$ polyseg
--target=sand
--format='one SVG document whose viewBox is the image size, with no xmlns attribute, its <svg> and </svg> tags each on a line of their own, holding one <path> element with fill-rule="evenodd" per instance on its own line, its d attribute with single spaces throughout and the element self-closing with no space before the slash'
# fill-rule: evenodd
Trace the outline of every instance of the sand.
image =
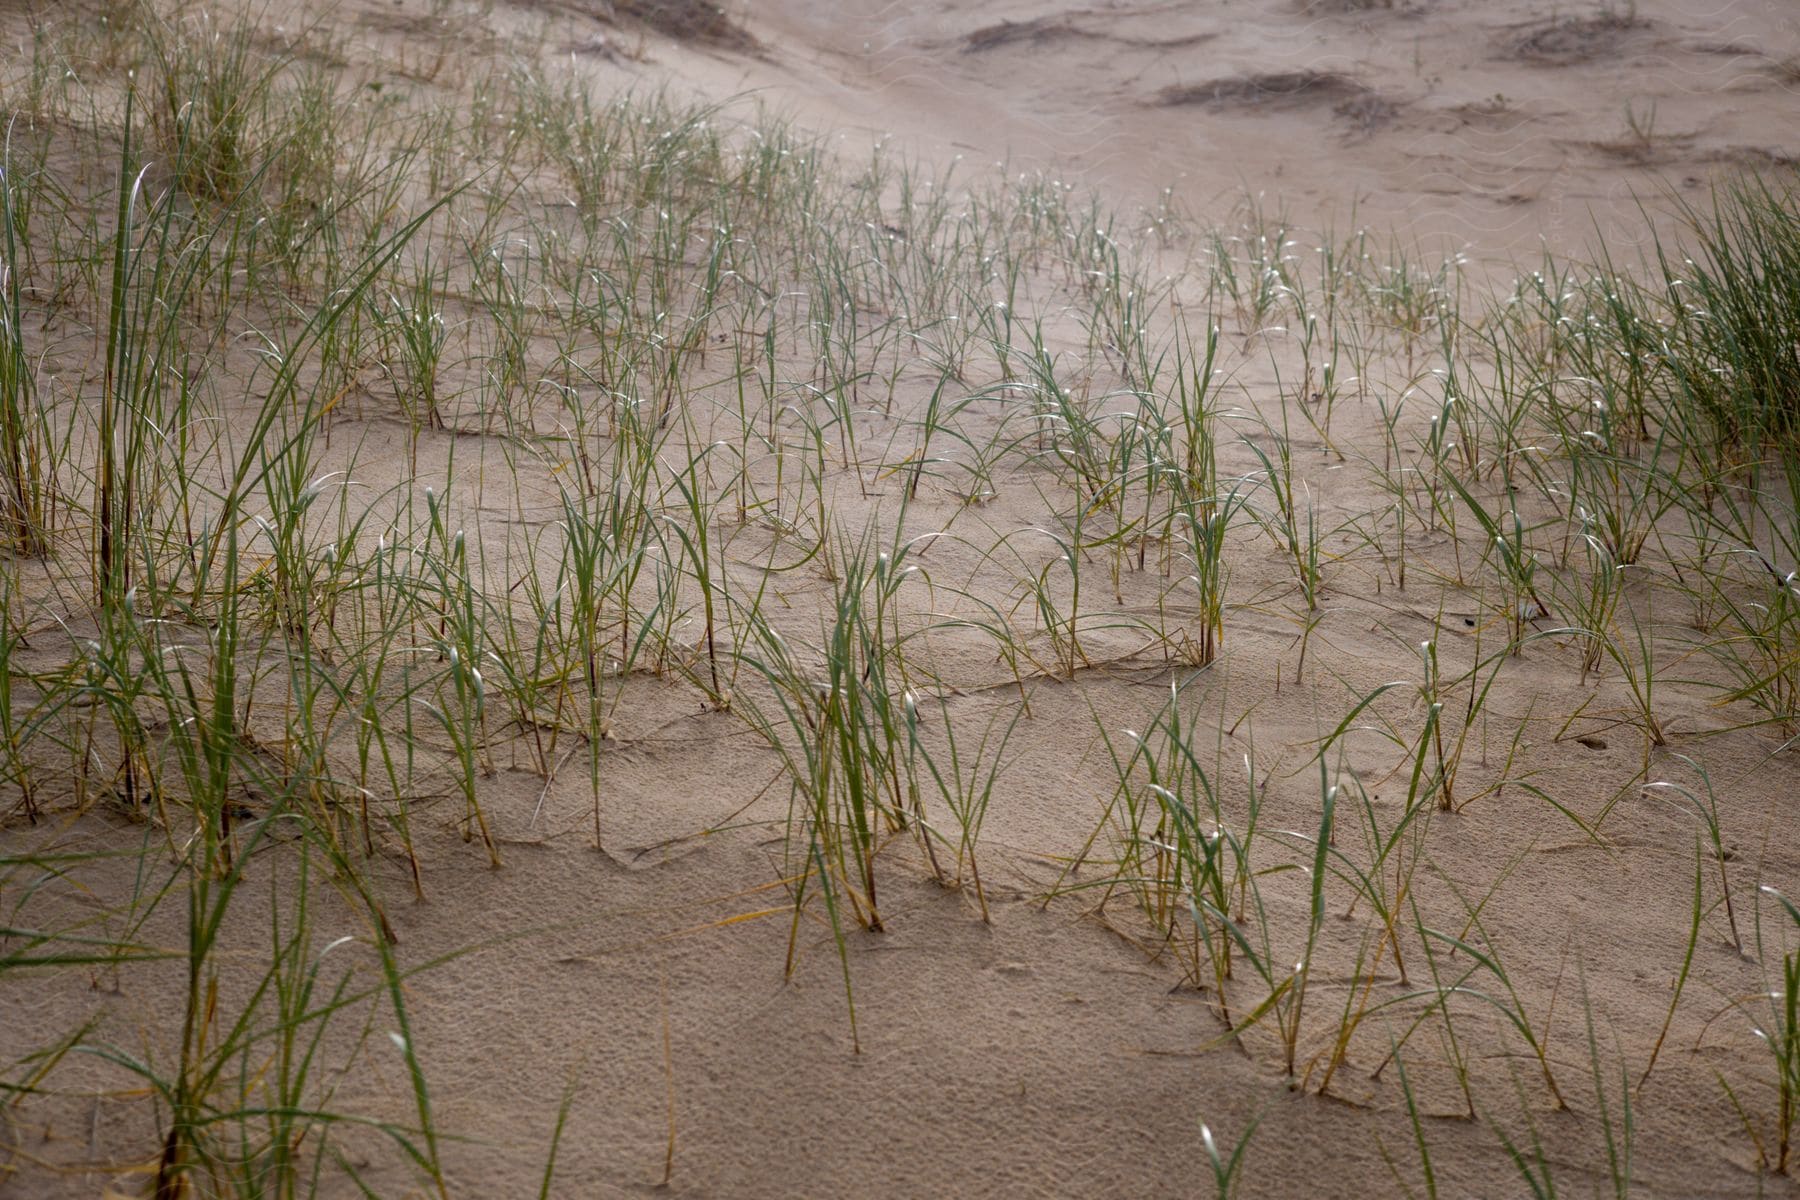
<svg viewBox="0 0 1800 1200">
<path fill-rule="evenodd" d="M 1567 1195 L 1609 1189 L 1605 1132 L 1659 1039 L 1689 936 L 1697 823 L 1640 783 L 1710 775 L 1742 912 L 1761 882 L 1800 892 L 1800 768 L 1777 736 L 1721 705 L 1706 663 L 1685 657 L 1658 696 L 1670 744 L 1647 748 L 1616 670 L 1580 680 L 1565 645 L 1547 641 L 1504 663 L 1461 785 L 1467 805 L 1433 820 L 1415 886 L 1430 923 L 1501 956 L 1567 1103 L 1558 1106 L 1525 1042 L 1481 997 L 1459 997 L 1458 1048 L 1433 1023 L 1408 1046 L 1416 1124 L 1386 1050 L 1406 1025 L 1369 1021 L 1318 1093 L 1369 913 L 1332 902 L 1291 1081 L 1272 1026 L 1228 1034 L 1214 996 L 1150 953 L 1128 896 L 1078 890 L 1045 902 L 1075 855 L 1099 823 L 1116 780 L 1099 730 L 1140 729 L 1179 683 L 1235 812 L 1259 786 L 1269 831 L 1318 827 L 1317 745 L 1360 693 L 1419 673 L 1415 645 L 1435 635 L 1459 670 L 1497 645 L 1490 614 L 1472 589 L 1393 586 L 1391 570 L 1343 528 L 1385 504 L 1356 457 L 1381 453 L 1375 405 L 1342 401 L 1331 432 L 1345 460 L 1309 438 L 1300 470 L 1335 538 L 1312 632 L 1267 537 L 1243 530 L 1223 657 L 1204 671 L 1167 661 L 1129 630 L 1096 630 L 1075 681 L 1033 675 L 981 842 L 991 924 L 969 893 L 939 886 L 911 840 L 896 836 L 881 857 L 884 931 L 848 933 L 858 1053 L 830 928 L 815 905 L 801 921 L 791 977 L 778 764 L 743 723 L 672 679 L 633 678 L 604 754 L 606 849 L 594 848 L 584 769 L 545 783 L 510 746 L 481 786 L 504 866 L 458 836 L 456 804 L 425 806 L 415 821 L 425 899 L 412 899 L 403 857 L 368 860 L 405 963 L 423 968 L 405 985 L 453 1195 L 526 1196 L 537 1189 L 567 1088 L 553 1195 L 1211 1195 L 1202 1122 L 1226 1152 L 1249 1135 L 1239 1195 L 1425 1195 L 1415 1137 L 1428 1141 L 1438 1196 L 1525 1195 L 1495 1128 L 1542 1151 Z M 1471 290 L 1598 240 L 1627 260 L 1668 217 L 1668 194 L 1698 199 L 1726 172 L 1800 156 L 1800 15 L 1779 0 L 1594 7 L 1516 1 L 1225 0 L 1143 5 L 765 0 L 729 8 L 725 33 L 644 24 L 655 5 L 450 4 L 445 27 L 406 5 L 347 0 L 326 15 L 358 59 L 539 36 L 537 53 L 604 93 L 632 88 L 761 101 L 822 132 L 854 163 L 872 144 L 959 173 L 1042 171 L 1184 229 L 1239 221 L 1248 194 L 1304 231 L 1365 229 L 1466 260 Z M 1772 1069 L 1741 1002 L 1767 985 L 1762 966 L 1730 945 L 1707 859 L 1708 908 L 1682 1003 L 1632 1108 L 1634 1195 L 1793 1195 L 1792 1180 L 1764 1170 L 1720 1079 L 1763 1121 Z M 11 1108 L 0 1196 L 88 1195 L 140 1187 L 161 1140 L 151 1106 L 112 1064 L 78 1055 L 57 1076 L 58 1092 Z M 185 981 L 176 963 L 6 978 L 0 1060 L 94 1017 L 115 1044 L 166 1056 Z M 1009 606 L 1019 593 L 987 548 L 1040 522 L 1042 501 L 1020 468 L 977 508 L 927 486 L 910 527 L 960 531 L 924 560 L 929 572 Z M 1011 716 L 1020 694 L 985 647 L 944 634 L 929 652 L 960 683 L 952 714 L 972 730 Z M 105 810 L 0 830 L 6 849 L 127 850 L 162 836 Z M 338 1099 L 359 1111 L 407 1119 L 405 1071 L 376 1029 Z M 49 912 L 104 911 L 132 889 L 130 859 L 33 898 Z M 379 1195 L 425 1194 L 382 1137 L 344 1130 L 345 1154 Z M 1232 404 L 1279 408 L 1269 353 L 1229 337 Z M 1395 747 L 1359 736 L 1347 756 L 1393 819 Z M 829 583 L 805 571 L 781 583 L 790 630 L 814 629 Z M 1152 570 L 1094 590 L 1097 610 L 1144 611 L 1167 585 Z M 226 945 L 253 959 L 267 940 L 256 896 L 293 873 L 271 866 Z M 1305 882 L 1293 871 L 1265 881 L 1269 912 L 1305 927 Z M 316 945 L 367 932 L 336 900 L 320 899 Z M 404 470 L 403 438 L 378 428 L 363 468 Z M 1380 962 L 1376 995 L 1392 1000 L 1420 986 L 1425 959 L 1411 944 L 1410 985 Z M 136 935 L 153 946 L 179 943 L 178 911 L 166 905 Z M 419 480 L 445 472 L 454 437 L 426 434 Z M 503 471 L 500 454 L 462 444 L 456 470 Z M 1270 835 L 1270 861 L 1305 857 L 1304 836 Z M 880 507 L 838 483 L 844 518 Z M 1450 1063 L 1473 1063 L 1473 1120 Z M 1602 825 L 1590 838 L 1538 794 Z M 733 547 L 742 564 L 767 543 L 750 530 Z M 1344 846 L 1365 844 L 1346 815 Z"/>
</svg>

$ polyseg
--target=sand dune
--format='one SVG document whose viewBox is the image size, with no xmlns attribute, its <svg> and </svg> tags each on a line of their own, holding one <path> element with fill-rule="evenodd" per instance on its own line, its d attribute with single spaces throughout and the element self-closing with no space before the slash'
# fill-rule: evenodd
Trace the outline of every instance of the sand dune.
<svg viewBox="0 0 1800 1200">
<path fill-rule="evenodd" d="M 1674 502 L 1643 518 L 1612 659 L 1571 632 L 1590 520 L 1538 415 L 1507 445 L 1457 454 L 1446 387 L 1473 404 L 1510 347 L 1524 360 L 1555 318 L 1503 322 L 1516 274 L 1605 252 L 1627 269 L 1744 168 L 1786 179 L 1800 147 L 1800 13 L 1786 0 L 1574 6 L 1521 0 L 1198 0 L 1164 3 L 613 0 L 343 0 L 296 17 L 265 6 L 216 18 L 347 84 L 337 155 L 426 113 L 419 150 L 365 156 L 411 174 L 378 224 L 466 184 L 371 284 L 366 355 L 315 347 L 298 384 L 330 394 L 304 474 L 346 534 L 306 562 L 438 563 L 440 594 L 385 646 L 419 681 L 368 685 L 414 776 L 369 750 L 348 700 L 302 788 L 293 644 L 317 614 L 292 615 L 273 480 L 244 505 L 245 581 L 213 593 L 172 548 L 229 505 L 230 440 L 156 542 L 199 603 L 154 610 L 186 642 L 167 661 L 211 661 L 221 609 L 255 609 L 223 845 L 256 847 L 212 961 L 219 1012 L 246 1005 L 300 885 L 296 808 L 348 847 L 313 864 L 309 959 L 357 972 L 307 1100 L 367 1119 L 332 1127 L 317 1194 L 513 1196 L 556 1195 L 1202 1196 L 1242 1141 L 1238 1196 L 1527 1195 L 1533 1173 L 1567 1194 L 1786 1195 L 1765 997 L 1800 934 L 1762 884 L 1800 895 L 1800 773 L 1783 722 L 1752 710 L 1701 628 L 1724 602 L 1691 581 L 1727 562 L 1745 597 L 1785 569 L 1775 465 L 1725 486 L 1772 497 L 1745 525 L 1753 547 L 1705 558 Z M 144 707 L 146 748 L 177 744 L 183 725 L 152 691 L 115 705 L 102 681 L 48 702 L 109 626 L 87 596 L 98 435 L 69 439 L 62 552 L 8 560 L 12 670 L 42 797 L 3 777 L 6 954 L 104 940 L 118 958 L 38 971 L 0 960 L 0 1079 L 27 1089 L 0 1122 L 0 1196 L 136 1194 L 169 1165 L 170 1106 L 145 1082 L 180 1061 L 194 848 L 213 835 L 177 791 L 124 792 L 136 769 L 94 721 Z M 890 753 L 1000 764 L 969 873 L 949 790 L 891 805 L 876 835 L 880 906 L 847 872 L 828 912 L 806 846 L 792 746 L 882 665 L 869 656 L 783 726 L 783 648 L 817 673 L 850 572 L 905 561 L 890 719 L 923 720 Z M 6 102 L 95 231 L 111 228 L 114 166 L 77 147 L 116 143 L 124 76 L 57 11 L 27 4 L 0 13 L 14 62 Z M 1182 381 L 1216 387 L 1216 504 L 1235 487 L 1223 638 L 1211 663 L 1177 540 L 1134 533 L 1125 503 L 1172 504 L 1148 467 L 1089 477 Z M 592 719 L 559 624 L 519 616 L 529 597 L 579 593 L 553 553 L 574 525 L 570 481 L 595 471 L 594 504 L 641 496 L 659 548 L 622 592 L 646 633 L 591 648 Z M 204 425 L 243 435 L 281 357 L 251 333 L 331 305 L 327 269 L 231 266 L 192 311 L 227 314 L 193 353 L 218 368 Z M 1197 947 L 1189 876 L 1144 879 L 1184 828 L 1159 810 L 1137 747 L 1203 768 L 1223 822 L 1262 830 L 1214 954 Z M 60 274 L 33 258 L 24 320 L 50 409 L 81 415 L 108 395 L 105 266 Z M 338 590 L 319 673 L 350 697 L 381 577 Z M 23 81 L 34 27 L 76 46 L 58 100 L 32 118 Z M 470 675 L 442 563 L 461 563 L 486 586 Z M 272 1085 L 274 1038 L 220 1066 L 219 1104 Z M 419 1123 L 411 1067 L 427 1078 L 437 1144 L 410 1157 L 376 1122 Z M 1542 593 L 1517 581 L 1477 502 L 1514 521 Z M 583 109 L 624 95 L 604 147 L 571 141 Z M 1053 400 L 1089 415 L 1100 452 L 1073 447 Z M 446 714 L 484 687 L 480 738 Z M 441 354 L 436 390 L 395 364 Z M 718 596 L 724 684 L 700 597 Z M 1630 636 L 1659 674 L 1644 704 Z M 1194 826 L 1187 863 L 1230 839 Z M 213 1194 L 199 1167 L 163 1195 Z M 1194 370 L 1216 323 L 1217 381 Z M 43 1047 L 81 1031 L 39 1080 Z M 553 676 L 561 698 L 512 701 Z M 803 133 L 779 143 L 758 107 Z M 879 526 L 885 559 L 850 544 Z M 711 521 L 682 506 L 706 487 Z"/>
</svg>

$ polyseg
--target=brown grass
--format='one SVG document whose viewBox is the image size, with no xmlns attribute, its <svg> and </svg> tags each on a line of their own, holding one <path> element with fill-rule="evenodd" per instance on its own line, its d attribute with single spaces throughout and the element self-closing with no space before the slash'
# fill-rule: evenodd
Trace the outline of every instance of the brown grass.
<svg viewBox="0 0 1800 1200">
<path fill-rule="evenodd" d="M 1515 38 L 1510 45 L 1510 56 L 1521 60 L 1549 65 L 1570 65 L 1589 61 L 1615 53 L 1629 35 L 1648 26 L 1648 22 L 1633 15 L 1605 12 L 1591 17 L 1559 19 L 1535 26 Z"/>
<path fill-rule="evenodd" d="M 757 48 L 756 40 L 741 24 L 730 18 L 722 7 L 707 0 L 614 0 L 612 7 L 617 17 L 640 24 L 656 32 L 679 40 L 702 43 L 728 49 L 749 51 Z"/>
<path fill-rule="evenodd" d="M 1340 106 L 1375 96 L 1373 90 L 1344 74 L 1325 71 L 1303 70 L 1229 77 L 1193 85 L 1179 85 L 1163 88 L 1153 101 L 1160 106 L 1196 105 L 1225 108 L 1251 108 L 1302 103 L 1332 103 Z"/>
<path fill-rule="evenodd" d="M 1035 43 L 1079 33 L 1065 17 L 1044 17 L 1023 21 L 1003 21 L 976 29 L 966 37 L 964 49 L 973 52 L 981 52 L 1019 43 Z"/>
</svg>

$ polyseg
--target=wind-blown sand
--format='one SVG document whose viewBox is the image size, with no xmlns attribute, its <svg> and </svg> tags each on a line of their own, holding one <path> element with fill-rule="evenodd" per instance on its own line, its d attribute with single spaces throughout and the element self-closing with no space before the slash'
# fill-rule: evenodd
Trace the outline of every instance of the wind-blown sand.
<svg viewBox="0 0 1800 1200">
<path fill-rule="evenodd" d="M 1515 264 L 1537 255 L 1541 242 L 1572 250 L 1599 236 L 1622 253 L 1645 238 L 1638 204 L 1662 187 L 1701 188 L 1723 168 L 1792 162 L 1795 14 L 1782 3 L 1567 5 L 1275 0 L 1271 2 L 1116 5 L 762 4 L 746 12 L 767 56 L 745 64 L 666 51 L 670 72 L 715 90 L 758 89 L 815 124 L 866 138 L 896 134 L 923 152 L 1062 169 L 1124 203 L 1149 203 L 1166 187 L 1196 212 L 1217 218 L 1247 192 L 1280 200 L 1303 228 L 1342 230 L 1352 221 L 1411 239 L 1441 238 L 1482 260 Z M 1311 73 L 1331 83 L 1293 86 Z"/>
</svg>

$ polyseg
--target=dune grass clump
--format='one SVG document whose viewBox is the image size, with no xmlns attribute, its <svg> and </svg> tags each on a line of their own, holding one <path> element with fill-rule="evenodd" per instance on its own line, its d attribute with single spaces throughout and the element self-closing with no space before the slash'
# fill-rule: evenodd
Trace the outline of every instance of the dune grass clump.
<svg viewBox="0 0 1800 1200">
<path fill-rule="evenodd" d="M 1800 453 L 1800 197 L 1791 178 L 1746 177 L 1730 181 L 1716 193 L 1709 213 L 1690 208 L 1684 212 L 1689 235 L 1678 249 L 1662 252 L 1659 264 L 1674 321 L 1670 345 L 1664 353 L 1678 389 L 1674 398 L 1709 423 L 1722 448 L 1735 447 L 1752 458 L 1766 451 L 1788 464 Z"/>
</svg>

